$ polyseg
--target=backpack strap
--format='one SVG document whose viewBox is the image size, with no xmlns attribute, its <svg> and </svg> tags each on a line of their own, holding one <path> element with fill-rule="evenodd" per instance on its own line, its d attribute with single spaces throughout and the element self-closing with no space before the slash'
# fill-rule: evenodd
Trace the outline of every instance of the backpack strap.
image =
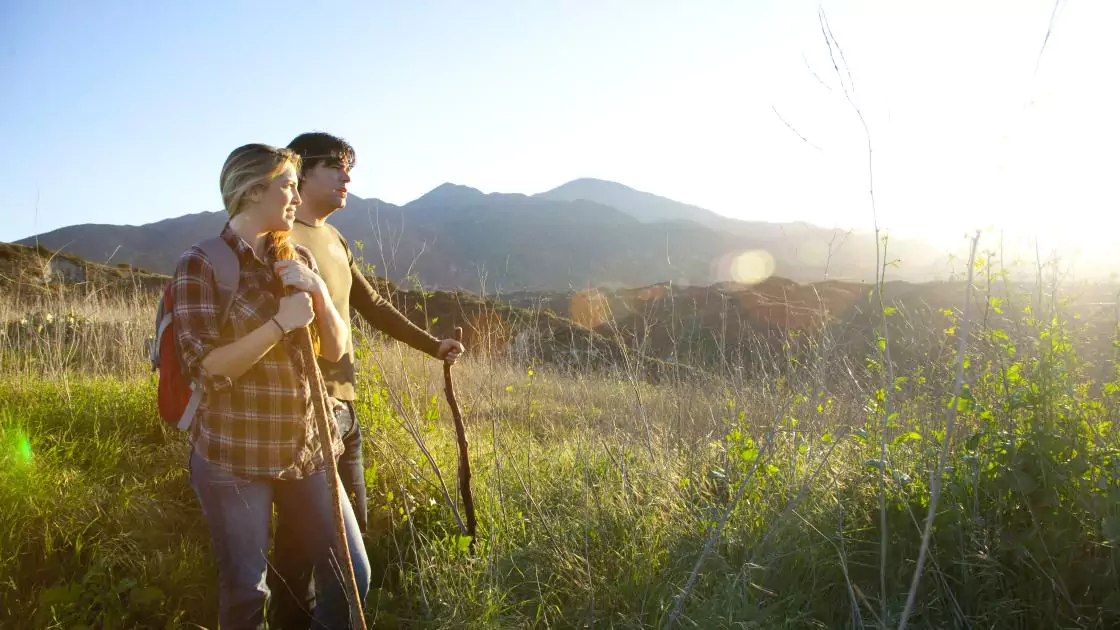
<svg viewBox="0 0 1120 630">
<path fill-rule="evenodd" d="M 197 244 L 210 263 L 215 273 L 219 304 L 219 325 L 224 324 L 228 317 L 234 294 L 239 285 L 239 262 L 235 253 L 221 236 L 205 239 Z M 165 310 L 166 297 L 170 287 L 170 280 L 159 302 L 156 313 L 155 322 L 156 335 L 149 352 L 149 359 L 152 371 L 158 369 L 159 361 L 159 342 L 165 330 L 172 322 L 172 313 Z"/>
<path fill-rule="evenodd" d="M 155 338 L 150 342 L 149 355 L 149 359 L 151 370 L 154 371 L 159 368 L 160 350 L 160 342 L 167 326 L 171 325 L 172 319 L 172 315 L 170 311 L 165 311 L 165 308 L 168 292 L 169 294 L 172 280 L 169 280 L 161 294 L 158 304 L 155 317 Z"/>
<path fill-rule="evenodd" d="M 219 236 L 215 236 L 201 241 L 197 245 L 203 252 L 213 268 L 215 274 L 219 300 L 219 324 L 223 323 L 227 320 L 234 295 L 239 285 L 240 275 L 240 267 L 236 254 L 226 241 Z"/>
<path fill-rule="evenodd" d="M 226 241 L 219 236 L 203 239 L 197 245 L 210 263 L 214 271 L 218 293 L 219 307 L 219 325 L 223 324 L 228 318 L 234 295 L 239 286 L 240 276 L 240 265 L 236 254 Z M 202 399 L 203 389 L 199 383 L 193 381 L 190 386 L 192 392 L 186 408 L 177 425 L 179 429 L 185 431 L 189 430 Z"/>
</svg>

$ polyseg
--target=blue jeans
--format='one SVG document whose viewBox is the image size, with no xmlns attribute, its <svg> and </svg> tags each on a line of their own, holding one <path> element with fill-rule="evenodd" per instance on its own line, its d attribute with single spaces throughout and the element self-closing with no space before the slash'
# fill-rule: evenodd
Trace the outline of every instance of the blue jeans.
<svg viewBox="0 0 1120 630">
<path fill-rule="evenodd" d="M 220 624 L 223 630 L 265 629 L 264 611 L 270 592 L 266 583 L 271 515 L 275 504 L 278 522 L 283 523 L 301 542 L 301 551 L 314 567 L 317 601 L 314 628 L 347 629 L 351 627 L 346 595 L 336 576 L 333 539 L 334 530 L 330 491 L 323 470 L 301 480 L 252 480 L 236 476 L 208 462 L 193 451 L 190 460 L 190 479 L 209 527 L 219 570 L 220 592 Z M 370 568 L 363 541 L 349 501 L 344 498 L 342 506 L 354 571 L 363 604 L 368 591 Z"/>
<path fill-rule="evenodd" d="M 280 630 L 307 630 L 314 627 L 312 623 L 316 604 L 316 596 L 312 574 L 313 564 L 304 552 L 297 532 L 283 522 L 278 522 L 275 534 L 275 556 L 268 573 L 267 584 L 273 595 L 269 603 L 269 621 Z M 335 413 L 345 449 L 338 459 L 338 470 L 344 490 L 352 504 L 359 529 L 364 535 L 367 523 L 367 493 L 365 485 L 361 429 L 352 403 L 347 402 Z"/>
</svg>

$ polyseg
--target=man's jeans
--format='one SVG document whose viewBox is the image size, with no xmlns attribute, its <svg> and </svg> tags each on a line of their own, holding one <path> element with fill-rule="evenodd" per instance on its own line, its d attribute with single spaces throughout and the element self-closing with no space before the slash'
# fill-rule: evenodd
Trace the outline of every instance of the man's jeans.
<svg viewBox="0 0 1120 630">
<path fill-rule="evenodd" d="M 323 470 L 301 480 L 248 480 L 225 471 L 192 452 L 190 460 L 190 479 L 209 527 L 219 570 L 220 596 L 220 624 L 223 630 L 265 629 L 264 613 L 269 590 L 266 584 L 267 557 L 272 510 L 275 503 L 278 520 L 287 527 L 298 544 L 300 553 L 314 569 L 318 601 L 314 628 L 347 629 L 351 627 L 346 596 L 337 578 L 330 490 Z M 343 499 L 343 511 L 354 570 L 363 604 L 368 591 L 370 566 L 350 502 Z"/>
<path fill-rule="evenodd" d="M 307 630 L 312 627 L 312 612 L 317 610 L 312 577 L 312 564 L 303 551 L 303 544 L 297 531 L 287 525 L 282 519 L 277 523 L 274 559 L 270 568 L 267 583 L 273 594 L 269 608 L 270 625 L 281 630 Z M 367 523 L 367 495 L 364 476 L 361 430 L 351 402 L 345 402 L 345 406 L 338 409 L 335 415 L 345 448 L 338 461 L 338 470 L 344 490 L 352 503 L 359 530 L 364 534 Z"/>
</svg>

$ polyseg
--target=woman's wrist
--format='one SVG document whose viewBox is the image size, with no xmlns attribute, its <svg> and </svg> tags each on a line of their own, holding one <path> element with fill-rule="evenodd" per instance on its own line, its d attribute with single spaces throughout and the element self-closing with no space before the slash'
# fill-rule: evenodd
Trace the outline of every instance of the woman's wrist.
<svg viewBox="0 0 1120 630">
<path fill-rule="evenodd" d="M 275 316 L 270 318 L 270 322 L 280 331 L 282 339 L 288 334 L 288 330 L 283 327 L 276 318 Z"/>
</svg>

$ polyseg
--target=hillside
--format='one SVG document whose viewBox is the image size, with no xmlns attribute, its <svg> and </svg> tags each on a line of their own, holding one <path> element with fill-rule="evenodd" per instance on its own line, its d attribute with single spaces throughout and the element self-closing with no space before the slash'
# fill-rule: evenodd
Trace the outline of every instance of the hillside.
<svg viewBox="0 0 1120 630">
<path fill-rule="evenodd" d="M 636 288 L 601 288 L 579 291 L 514 292 L 485 296 L 465 291 L 417 290 L 371 274 L 372 283 L 416 324 L 446 338 L 456 325 L 465 328 L 465 341 L 476 353 L 581 367 L 617 364 L 627 356 L 640 356 L 652 376 L 670 369 L 725 369 L 729 364 L 748 371 L 768 365 L 789 365 L 789 361 L 774 361 L 782 353 L 822 350 L 856 359 L 872 353 L 882 325 L 878 303 L 869 284 L 834 281 L 803 284 L 776 276 L 752 285 L 728 282 L 696 287 L 663 283 Z M 66 295 L 154 293 L 162 288 L 167 276 L 124 266 L 105 266 L 70 255 L 13 245 L 0 245 L 0 288 L 20 300 L 43 303 L 43 299 Z M 965 285 L 961 282 L 911 283 L 895 281 L 883 285 L 883 303 L 896 314 L 889 319 L 893 360 L 900 365 L 919 365 L 947 347 L 936 339 L 964 309 Z M 1120 285 L 1095 283 L 1065 288 L 1068 315 L 1081 333 L 1075 343 L 1102 365 L 1111 365 Z M 1023 309 L 1012 296 L 1034 295 L 1034 286 L 997 284 L 971 304 L 994 326 L 1002 326 L 1006 316 L 995 311 Z"/>
<path fill-rule="evenodd" d="M 882 308 L 871 284 L 834 281 L 805 283 L 774 277 L 757 284 L 722 283 L 698 288 L 665 284 L 632 289 L 515 293 L 503 296 L 503 301 L 521 308 L 554 312 L 611 339 L 621 340 L 624 346 L 639 349 L 644 357 L 706 369 L 769 370 L 784 370 L 797 363 L 794 357 L 847 357 L 857 371 L 864 369 L 864 357 L 875 355 L 883 325 L 883 307 L 891 314 L 887 319 L 892 360 L 900 370 L 936 362 L 953 349 L 943 335 L 965 311 L 967 286 L 963 281 L 925 283 L 887 282 L 882 288 Z M 986 288 L 978 283 L 970 303 L 971 317 L 981 319 L 986 327 L 1016 334 L 1010 327 L 1033 308 L 1040 308 L 1036 296 L 1041 296 L 1044 309 L 1060 304 L 1060 316 L 1075 334 L 1071 343 L 1105 375 L 1118 362 L 1114 341 L 1120 316 L 1120 283 L 1091 283 L 1062 285 L 1060 298 L 1052 294 L 1053 288 L 1024 283 L 996 283 Z"/>
<path fill-rule="evenodd" d="M 875 247 L 872 237 L 796 223 L 785 224 L 731 220 L 706 210 L 607 182 L 580 180 L 539 195 L 484 193 L 465 186 L 445 184 L 403 206 L 351 196 L 347 207 L 330 219 L 351 242 L 364 246 L 364 260 L 394 282 L 418 281 L 426 287 L 475 291 L 562 291 L 570 288 L 646 286 L 666 282 L 699 286 L 738 279 L 732 261 L 743 252 L 764 251 L 773 261 L 773 275 L 808 282 L 834 278 L 869 280 L 875 276 Z M 102 263 L 122 262 L 169 274 L 179 253 L 191 244 L 219 230 L 225 218 L 222 212 L 202 212 L 139 226 L 74 225 L 18 241 L 22 245 L 40 244 Z M 920 281 L 945 278 L 949 255 L 916 242 L 897 242 L 891 248 L 901 264 L 886 271 L 890 279 Z"/>
<path fill-rule="evenodd" d="M 98 264 L 69 253 L 52 251 L 43 246 L 33 247 L 0 243 L 0 291 L 12 297 L 17 301 L 51 299 L 78 293 L 90 293 L 111 294 L 159 291 L 165 284 L 167 276 L 139 269 L 123 263 L 113 266 Z"/>
<path fill-rule="evenodd" d="M 450 337 L 455 326 L 464 327 L 464 342 L 479 356 L 511 356 L 523 361 L 542 361 L 558 365 L 575 361 L 585 367 L 610 364 L 620 359 L 623 351 L 619 343 L 553 312 L 527 309 L 461 292 L 430 292 L 406 290 L 383 278 L 370 277 L 374 285 L 417 325 L 443 337 Z M 13 300 L 0 306 L 19 307 L 14 313 L 18 319 L 27 315 L 53 312 L 57 305 L 91 296 L 122 298 L 144 304 L 164 289 L 168 276 L 130 267 L 126 265 L 108 266 L 90 262 L 72 254 L 52 252 L 41 246 L 34 248 L 10 244 L 0 244 L 0 295 Z M 652 376 L 662 373 L 666 367 L 652 359 L 647 366 Z M 60 317 L 51 324 L 64 336 L 73 332 L 65 329 L 68 324 Z M 86 327 L 114 327 L 115 323 L 90 320 L 81 324 Z M 7 328 L 19 329 L 18 323 L 0 320 L 0 339 Z M 355 321 L 364 326 L 359 317 Z"/>
</svg>

